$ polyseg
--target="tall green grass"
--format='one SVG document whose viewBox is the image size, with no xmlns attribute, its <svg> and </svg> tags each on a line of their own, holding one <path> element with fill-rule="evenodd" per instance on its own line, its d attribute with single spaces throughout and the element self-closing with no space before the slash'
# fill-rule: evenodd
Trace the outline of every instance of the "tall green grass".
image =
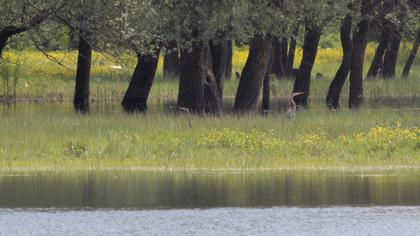
<svg viewBox="0 0 420 236">
<path fill-rule="evenodd" d="M 340 112 L 329 112 L 322 110 L 299 112 L 295 118 L 291 119 L 282 114 L 274 114 L 266 117 L 256 116 L 247 116 L 239 118 L 227 115 L 218 118 L 212 117 L 192 117 L 193 130 L 189 128 L 187 116 L 158 113 L 157 114 L 129 116 L 118 112 L 83 116 L 78 116 L 71 113 L 52 111 L 48 108 L 30 107 L 26 113 L 2 115 L 0 119 L 0 170 L 39 170 L 116 169 L 123 168 L 134 169 L 195 170 L 206 169 L 229 170 L 336 167 L 397 166 L 418 166 L 420 162 L 420 149 L 419 110 L 391 110 L 387 109 L 367 110 L 359 112 L 344 111 Z"/>
</svg>

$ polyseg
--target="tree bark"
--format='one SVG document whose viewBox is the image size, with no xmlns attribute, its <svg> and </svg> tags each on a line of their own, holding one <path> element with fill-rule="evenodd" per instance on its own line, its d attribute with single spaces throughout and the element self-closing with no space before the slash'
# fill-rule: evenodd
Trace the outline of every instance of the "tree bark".
<svg viewBox="0 0 420 236">
<path fill-rule="evenodd" d="M 294 65 L 297 42 L 298 28 L 296 28 L 291 38 L 290 43 L 288 54 L 286 67 L 285 69 L 286 77 L 292 77 L 293 69 Z"/>
<path fill-rule="evenodd" d="M 306 31 L 305 36 L 303 50 L 303 56 L 297 77 L 295 81 L 294 86 L 293 93 L 304 93 L 294 97 L 294 101 L 296 104 L 296 106 L 301 106 L 306 108 L 308 105 L 308 99 L 310 94 L 310 90 L 311 74 L 316 57 L 320 40 L 322 29 L 318 27 L 306 27 Z"/>
<path fill-rule="evenodd" d="M 222 111 L 222 101 L 221 96 L 215 76 L 212 71 L 208 68 L 207 67 L 204 83 L 204 92 L 205 112 L 209 114 L 220 114 Z"/>
<path fill-rule="evenodd" d="M 228 59 L 228 48 L 227 41 L 219 42 L 210 41 L 210 46 L 212 57 L 212 68 L 215 79 L 219 93 L 219 98 L 222 102 L 223 98 L 223 84 L 226 79 L 226 74 Z"/>
<path fill-rule="evenodd" d="M 263 114 L 267 114 L 269 112 L 270 108 L 270 86 L 270 76 L 271 75 L 267 74 L 264 79 L 263 88 L 263 93 L 262 108 L 262 112 Z"/>
<path fill-rule="evenodd" d="M 360 108 L 363 102 L 363 71 L 365 54 L 367 43 L 367 39 L 370 22 L 365 18 L 369 10 L 369 0 L 363 0 L 362 5 L 362 17 L 364 17 L 358 25 L 353 35 L 353 50 L 351 59 L 350 80 L 349 105 L 349 109 L 356 109 Z"/>
<path fill-rule="evenodd" d="M 233 42 L 230 40 L 228 40 L 227 43 L 227 57 L 226 72 L 226 76 L 225 76 L 227 80 L 231 80 L 232 79 L 233 61 Z"/>
<path fill-rule="evenodd" d="M 281 41 L 281 49 L 282 47 L 281 54 L 281 64 L 282 72 L 281 77 L 284 77 L 286 73 L 287 62 L 288 58 L 288 40 L 285 36 Z"/>
<path fill-rule="evenodd" d="M 177 45 L 175 41 L 170 41 L 167 46 L 167 51 L 164 56 L 163 71 L 163 73 L 165 77 L 170 77 L 175 78 L 180 75 L 179 74 L 179 54 L 177 49 Z"/>
<path fill-rule="evenodd" d="M 273 63 L 275 59 L 275 53 L 276 52 L 272 51 L 266 73 L 263 84 L 263 89 L 262 108 L 262 112 L 263 114 L 267 114 L 269 112 L 270 108 L 270 98 L 271 92 L 270 88 L 271 86 L 270 75 L 273 74 Z"/>
<path fill-rule="evenodd" d="M 204 43 L 194 43 L 191 51 L 185 50 L 181 50 L 180 63 L 180 79 L 178 99 L 177 106 L 179 108 L 185 108 L 194 113 L 204 113 L 204 93 L 203 88 L 205 77 L 205 72 L 206 62 L 205 53 L 206 47 Z"/>
<path fill-rule="evenodd" d="M 143 55 L 137 54 L 138 61 L 134 72 L 128 88 L 123 99 L 122 105 L 125 111 L 132 113 L 139 112 L 143 112 L 147 111 L 147 102 L 152 85 L 156 74 L 159 56 L 159 50 L 153 55 Z"/>
<path fill-rule="evenodd" d="M 79 42 L 78 51 L 79 55 L 78 56 L 78 60 L 76 78 L 76 82 L 74 100 L 74 107 L 76 111 L 81 113 L 85 113 L 89 112 L 89 83 L 91 66 L 92 48 L 90 44 L 84 37 L 80 37 Z"/>
<path fill-rule="evenodd" d="M 2 32 L 0 32 L 0 59 L 2 55 L 2 53 L 6 45 L 9 38 L 9 37 L 6 33 Z"/>
<path fill-rule="evenodd" d="M 233 111 L 237 114 L 241 114 L 251 112 L 255 112 L 258 107 L 258 103 L 261 92 L 261 90 L 270 60 L 271 53 L 272 49 L 272 36 L 267 36 L 265 37 L 257 37 L 253 39 L 250 45 L 250 52 L 246 63 L 242 73 L 234 104 Z"/>
<path fill-rule="evenodd" d="M 402 76 L 406 79 L 407 77 L 408 79 L 411 69 L 412 65 L 414 62 L 416 55 L 417 54 L 420 42 L 420 30 L 419 30 L 411 52 L 408 58 L 404 68 Z"/>
<path fill-rule="evenodd" d="M 396 30 L 391 30 L 390 40 L 390 44 L 384 58 L 384 62 L 383 77 L 387 79 L 392 78 L 394 78 L 396 74 L 396 68 L 401 41 L 401 38 L 398 31 Z"/>
<path fill-rule="evenodd" d="M 283 64 L 284 66 L 283 59 L 283 42 L 275 36 L 273 39 L 272 47 L 272 51 L 273 51 L 270 64 L 271 64 L 269 71 L 271 75 L 272 74 L 273 74 L 277 76 L 277 78 L 281 78 L 285 74 Z"/>
<path fill-rule="evenodd" d="M 180 81 L 177 106 L 179 108 L 185 108 L 194 113 L 201 114 L 205 112 L 212 113 L 220 113 L 222 108 L 220 100 L 220 96 L 217 85 L 216 80 L 212 71 L 212 59 L 208 43 L 201 42 L 197 42 L 192 44 L 192 50 L 182 50 L 180 60 Z"/>
<path fill-rule="evenodd" d="M 389 32 L 387 29 L 383 29 L 385 30 L 382 30 L 381 39 L 379 44 L 377 48 L 371 65 L 367 76 L 368 79 L 375 78 L 379 75 L 379 72 L 383 69 L 384 57 L 386 50 L 388 46 L 389 38 Z"/>
<path fill-rule="evenodd" d="M 352 46 L 351 30 L 352 30 L 352 16 L 346 16 L 342 23 L 340 31 L 342 47 L 343 51 L 343 59 L 341 65 L 334 78 L 329 88 L 328 95 L 327 93 L 326 103 L 329 109 L 338 109 L 340 106 L 339 101 L 342 89 L 350 71 L 351 64 Z"/>
</svg>

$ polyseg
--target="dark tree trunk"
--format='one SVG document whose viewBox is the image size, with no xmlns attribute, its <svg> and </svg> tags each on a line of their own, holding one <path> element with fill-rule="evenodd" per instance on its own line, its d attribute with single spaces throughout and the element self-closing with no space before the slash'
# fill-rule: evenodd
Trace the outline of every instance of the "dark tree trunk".
<svg viewBox="0 0 420 236">
<path fill-rule="evenodd" d="M 212 68 L 215 79 L 217 86 L 219 92 L 220 100 L 223 100 L 223 83 L 226 79 L 227 62 L 228 58 L 228 48 L 227 41 L 219 42 L 215 42 L 211 41 L 210 43 L 210 47 L 212 56 Z"/>
<path fill-rule="evenodd" d="M 92 48 L 89 42 L 84 38 L 80 37 L 78 49 L 78 62 L 77 67 L 76 82 L 74 100 L 74 107 L 76 111 L 81 113 L 85 113 L 89 112 L 89 83 L 91 66 Z"/>
<path fill-rule="evenodd" d="M 305 36 L 303 50 L 303 56 L 297 77 L 295 81 L 294 86 L 293 93 L 304 93 L 294 97 L 294 101 L 296 104 L 296 106 L 302 106 L 306 108 L 308 105 L 308 99 L 310 94 L 310 90 L 311 74 L 316 57 L 320 40 L 322 29 L 315 27 L 306 27 L 306 31 Z"/>
<path fill-rule="evenodd" d="M 239 85 L 236 96 L 233 110 L 236 114 L 251 112 L 255 112 L 258 107 L 258 103 L 261 92 L 261 89 L 263 85 L 263 81 L 267 72 L 270 60 L 272 48 L 272 36 L 266 36 L 265 38 L 257 37 L 253 39 L 250 45 L 250 52 L 246 63 L 242 73 Z"/>
<path fill-rule="evenodd" d="M 155 55 L 142 55 L 138 54 L 137 57 L 138 58 L 137 65 L 134 72 L 128 88 L 124 97 L 122 104 L 123 108 L 128 112 L 132 113 L 137 112 L 145 112 L 147 109 L 147 102 L 150 91 L 155 77 L 158 63 L 159 53 L 158 51 Z"/>
<path fill-rule="evenodd" d="M 286 67 L 285 70 L 286 76 L 290 78 L 291 76 L 292 78 L 293 69 L 294 65 L 297 42 L 298 28 L 296 28 L 291 38 L 290 43 L 288 54 Z"/>
<path fill-rule="evenodd" d="M 262 106 L 262 110 L 263 114 L 267 114 L 269 112 L 270 108 L 270 76 L 271 75 L 267 74 L 264 79 L 263 88 L 263 95 Z"/>
<path fill-rule="evenodd" d="M 353 49 L 351 61 L 350 78 L 349 106 L 350 109 L 356 109 L 360 108 L 363 102 L 363 71 L 365 54 L 367 43 L 368 32 L 370 23 L 368 19 L 364 19 L 358 24 L 353 36 Z M 365 17 L 370 9 L 369 8 L 368 0 L 364 0 L 362 3 L 362 17 Z"/>
<path fill-rule="evenodd" d="M 180 60 L 180 81 L 177 108 L 186 108 L 191 112 L 201 114 L 205 111 L 209 113 L 219 113 L 221 109 L 220 95 L 217 86 L 216 80 L 212 71 L 212 61 L 210 50 L 208 43 L 199 42 L 201 43 L 193 43 L 192 50 L 182 50 Z"/>
<path fill-rule="evenodd" d="M 284 37 L 281 42 L 281 49 L 282 47 L 281 54 L 282 75 L 280 76 L 284 77 L 286 73 L 286 69 L 288 62 L 287 63 L 288 57 L 288 39 L 285 37 Z"/>
<path fill-rule="evenodd" d="M 2 32 L 0 32 L 0 59 L 2 55 L 2 53 L 6 45 L 9 38 L 9 37 L 6 33 Z"/>
<path fill-rule="evenodd" d="M 211 114 L 220 114 L 222 111 L 222 103 L 221 94 L 218 87 L 218 84 L 215 77 L 213 73 L 210 69 L 207 69 L 206 72 L 204 83 L 204 90 L 205 112 Z"/>
<path fill-rule="evenodd" d="M 270 78 L 271 73 L 272 75 L 273 69 L 273 63 L 275 59 L 275 53 L 276 52 L 272 51 L 266 73 L 263 84 L 263 89 L 262 108 L 262 112 L 263 114 L 267 114 L 269 112 L 270 108 L 270 97 L 271 93 L 270 86 L 271 83 Z"/>
<path fill-rule="evenodd" d="M 402 76 L 404 77 L 402 78 L 408 78 L 409 75 L 411 70 L 412 64 L 413 64 L 419 47 L 420 41 L 420 30 L 419 30 L 411 52 L 408 58 L 404 68 Z"/>
<path fill-rule="evenodd" d="M 207 61 L 205 55 L 206 47 L 204 43 L 194 43 L 191 51 L 187 50 L 181 50 L 180 63 L 180 79 L 178 99 L 177 106 L 179 108 L 185 108 L 194 113 L 204 113 L 204 93 L 203 88 L 205 77 L 205 70 Z"/>
<path fill-rule="evenodd" d="M 379 74 L 379 73 L 383 68 L 384 57 L 389 40 L 389 32 L 386 28 L 382 30 L 381 38 L 380 42 L 376 50 L 372 63 L 368 72 L 367 78 L 369 79 L 372 78 L 376 78 Z"/>
<path fill-rule="evenodd" d="M 274 39 L 273 37 L 273 55 L 270 72 L 275 75 L 279 78 L 284 78 L 286 73 L 286 69 L 288 56 L 288 42 L 287 38 L 279 39 L 275 37 Z"/>
<path fill-rule="evenodd" d="M 284 57 L 284 53 L 286 53 L 286 58 L 287 56 L 287 50 L 286 48 L 286 52 L 284 52 L 283 41 L 279 40 L 277 37 L 273 37 L 273 50 L 270 69 L 270 74 L 274 74 L 275 75 L 279 78 L 283 77 L 285 73 L 284 60 L 283 55 Z"/>
<path fill-rule="evenodd" d="M 341 65 L 334 78 L 329 88 L 328 95 L 327 93 L 326 103 L 329 109 L 338 109 L 340 106 L 339 101 L 342 89 L 350 71 L 351 64 L 352 46 L 351 30 L 352 30 L 352 16 L 346 16 L 342 23 L 341 30 L 341 40 L 343 52 L 343 59 Z"/>
<path fill-rule="evenodd" d="M 398 58 L 399 51 L 401 42 L 401 38 L 398 31 L 393 31 L 391 30 L 390 40 L 390 44 L 388 49 L 386 52 L 384 59 L 383 77 L 386 78 L 394 78 L 396 74 L 396 69 Z"/>
<path fill-rule="evenodd" d="M 180 69 L 179 68 L 179 53 L 177 49 L 177 45 L 175 41 L 170 41 L 167 46 L 167 52 L 165 53 L 163 67 L 163 73 L 165 77 L 171 77 L 175 78 L 180 75 L 179 74 Z"/>
<path fill-rule="evenodd" d="M 225 76 L 227 80 L 231 80 L 232 78 L 232 73 L 233 67 L 232 69 L 233 59 L 233 44 L 231 40 L 228 40 L 227 43 L 227 57 L 226 72 L 226 76 Z"/>
</svg>

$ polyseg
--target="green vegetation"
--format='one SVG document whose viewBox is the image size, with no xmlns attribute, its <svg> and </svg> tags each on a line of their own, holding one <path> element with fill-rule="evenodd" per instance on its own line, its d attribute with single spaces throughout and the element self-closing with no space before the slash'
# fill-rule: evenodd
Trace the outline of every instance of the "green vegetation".
<svg viewBox="0 0 420 236">
<path fill-rule="evenodd" d="M 70 101 L 74 95 L 74 76 L 77 56 L 77 52 L 49 52 L 50 56 L 63 63 L 64 67 L 49 59 L 41 52 L 29 51 L 11 51 L 3 53 L 4 60 L 11 63 L 2 66 L 0 97 L 5 94 L 8 86 L 12 86 L 12 80 L 17 77 L 16 88 L 17 101 L 34 101 L 41 102 Z M 135 56 L 127 53 L 116 56 L 98 53 L 94 53 L 92 63 L 91 98 L 97 101 L 121 101 L 126 91 L 136 63 Z M 420 90 L 418 82 L 414 79 L 420 77 L 420 59 L 417 58 L 414 62 L 411 79 L 402 82 L 399 77 L 395 80 L 369 80 L 365 82 L 366 89 L 365 93 L 366 98 L 387 97 L 392 97 L 396 99 L 400 97 L 417 97 Z M 339 48 L 320 49 L 313 71 L 315 75 L 319 73 L 323 75 L 323 79 L 314 81 L 310 97 L 324 100 L 332 79 L 340 65 L 342 53 Z M 163 77 L 163 56 L 159 62 L 156 81 L 150 93 L 151 101 L 170 99 L 177 99 L 179 80 Z M 272 79 L 271 93 L 274 98 L 290 99 L 294 81 Z M 233 56 L 233 72 L 241 72 L 248 56 L 248 48 L 235 48 Z M 234 79 L 230 81 L 225 81 L 224 96 L 229 99 L 234 99 L 239 81 Z M 397 67 L 398 74 L 403 70 L 406 55 L 408 55 L 411 45 L 406 45 L 401 48 L 400 55 L 401 60 Z M 375 51 L 376 44 L 370 44 L 366 54 L 366 67 L 368 67 Z M 348 84 L 346 84 L 342 95 L 343 99 L 348 98 Z M 298 52 L 295 63 L 299 63 L 302 54 Z M 113 66 L 121 66 L 121 69 L 113 68 Z M 16 76 L 15 70 L 20 70 Z"/>
<path fill-rule="evenodd" d="M 418 110 L 397 110 L 381 109 L 358 112 L 301 111 L 294 119 L 289 119 L 283 114 L 275 114 L 265 117 L 255 116 L 235 117 L 226 115 L 221 118 L 192 116 L 193 129 L 189 128 L 188 117 L 180 115 L 160 114 L 130 116 L 118 113 L 94 114 L 87 116 L 69 115 L 65 113 L 51 112 L 47 106 L 43 110 L 1 117 L 0 169 L 9 171 L 20 170 L 134 169 L 169 170 L 228 170 L 308 168 L 329 167 L 337 168 L 352 167 L 389 167 L 408 166 L 415 167 L 420 165 L 420 133 L 418 118 L 420 114 Z"/>
</svg>

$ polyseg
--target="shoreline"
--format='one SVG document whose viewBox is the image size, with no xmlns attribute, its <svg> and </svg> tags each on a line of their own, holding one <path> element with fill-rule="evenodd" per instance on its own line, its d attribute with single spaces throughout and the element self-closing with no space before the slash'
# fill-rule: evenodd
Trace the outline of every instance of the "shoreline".
<svg viewBox="0 0 420 236">
<path fill-rule="evenodd" d="M 42 173 L 48 172 L 53 173 L 91 172 L 125 172 L 129 173 L 136 172 L 174 173 L 178 173 L 201 174 L 205 173 L 214 174 L 218 173 L 221 174 L 236 174 L 278 172 L 340 172 L 344 173 L 365 172 L 376 172 L 399 171 L 407 170 L 416 171 L 420 171 L 420 164 L 414 165 L 376 165 L 354 166 L 289 166 L 268 168 L 264 167 L 260 168 L 256 167 L 252 168 L 195 168 L 189 167 L 185 168 L 179 167 L 143 167 L 139 166 L 127 167 L 80 167 L 74 168 L 50 166 L 40 167 L 20 167 L 5 169 L 0 167 L 0 178 L 3 173 L 29 173 L 33 172 Z"/>
</svg>

